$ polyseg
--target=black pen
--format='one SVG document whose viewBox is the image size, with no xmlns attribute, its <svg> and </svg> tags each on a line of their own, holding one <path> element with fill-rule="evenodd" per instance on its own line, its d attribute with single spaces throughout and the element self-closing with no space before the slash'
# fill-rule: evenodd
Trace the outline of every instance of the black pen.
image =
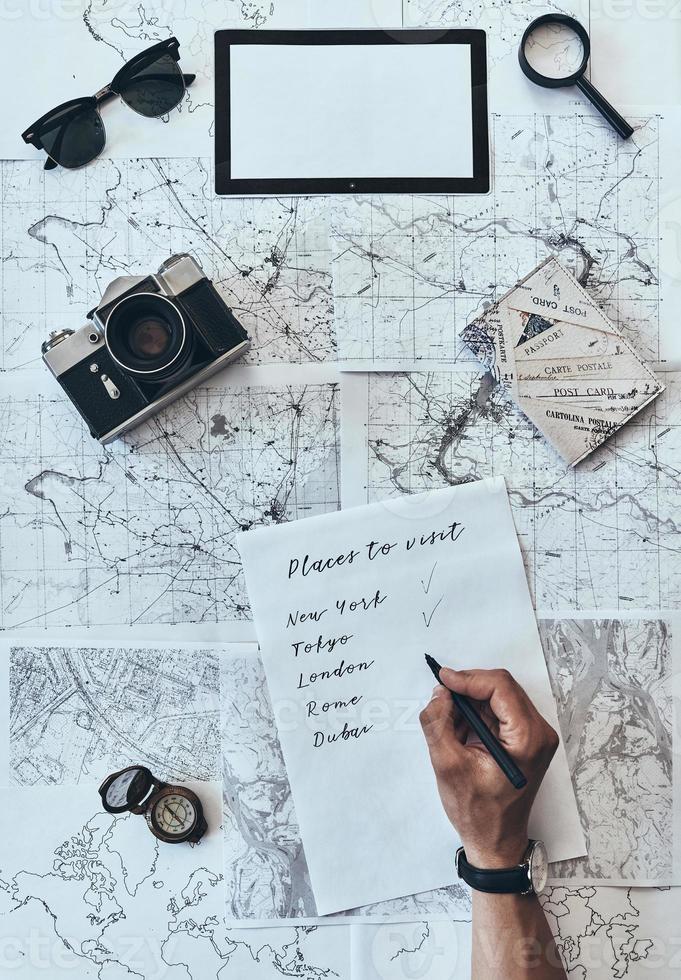
<svg viewBox="0 0 681 980">
<path fill-rule="evenodd" d="M 488 727 L 466 696 L 450 691 L 453 702 L 464 717 L 471 728 L 494 759 L 502 771 L 516 789 L 522 789 L 527 783 L 527 779 L 511 757 Z M 425 654 L 425 660 L 439 683 L 442 684 L 440 677 L 441 666 L 430 654 Z"/>
</svg>

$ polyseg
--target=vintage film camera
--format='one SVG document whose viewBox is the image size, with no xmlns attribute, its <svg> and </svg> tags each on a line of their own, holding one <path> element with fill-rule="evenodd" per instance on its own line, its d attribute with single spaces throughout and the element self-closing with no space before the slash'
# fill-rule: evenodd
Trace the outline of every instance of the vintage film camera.
<svg viewBox="0 0 681 980">
<path fill-rule="evenodd" d="M 202 382 L 247 351 L 250 345 L 248 336 L 196 261 L 188 255 L 175 255 L 166 261 L 155 276 L 118 278 L 108 286 L 98 307 L 88 314 L 89 323 L 75 331 L 67 329 L 53 333 L 42 346 L 43 359 L 89 427 L 91 435 L 103 444 L 111 442 Z"/>
</svg>

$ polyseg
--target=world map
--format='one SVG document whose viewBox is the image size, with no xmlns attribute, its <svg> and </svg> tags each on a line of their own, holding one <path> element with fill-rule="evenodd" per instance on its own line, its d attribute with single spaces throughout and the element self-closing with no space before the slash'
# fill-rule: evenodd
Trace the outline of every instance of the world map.
<svg viewBox="0 0 681 980">
<path fill-rule="evenodd" d="M 21 790 L 14 800 L 27 808 L 22 817 L 25 844 L 11 844 L 8 827 L 19 811 L 3 814 L 4 845 L 0 848 L 0 938 L 4 967 L 23 980 L 30 980 L 39 974 L 113 980 L 131 976 L 143 980 L 209 980 L 228 977 L 264 980 L 289 976 L 303 980 L 349 980 L 349 934 L 340 926 L 329 935 L 313 926 L 267 930 L 225 930 L 224 922 L 219 830 L 194 847 L 165 848 L 145 829 L 143 817 L 125 814 L 117 817 L 96 810 L 94 788 L 51 788 L 51 818 L 46 827 L 41 809 L 30 809 L 44 794 L 44 790 Z M 197 787 L 205 804 L 215 791 L 208 783 Z M 80 811 L 83 823 L 68 825 Z"/>
</svg>

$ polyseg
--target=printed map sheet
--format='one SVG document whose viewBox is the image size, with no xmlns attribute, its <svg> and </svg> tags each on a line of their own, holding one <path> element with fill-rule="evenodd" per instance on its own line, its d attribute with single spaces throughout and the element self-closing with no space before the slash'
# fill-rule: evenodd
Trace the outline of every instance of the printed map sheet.
<svg viewBox="0 0 681 980">
<path fill-rule="evenodd" d="M 587 857 L 553 864 L 550 874 L 553 879 L 568 879 L 587 884 L 681 884 L 681 788 L 679 703 L 681 669 L 678 632 L 681 622 L 678 616 L 666 618 L 632 613 L 631 617 L 539 619 L 539 628 L 587 844 Z"/>
<path fill-rule="evenodd" d="M 678 181 L 679 109 L 635 111 L 630 117 L 637 130 L 631 139 L 623 142 L 600 117 L 588 110 L 567 113 L 555 107 L 551 115 L 512 113 L 491 115 L 494 184 L 488 196 L 343 198 L 334 206 L 331 222 L 336 329 L 339 361 L 348 370 L 444 369 L 472 358 L 459 336 L 464 327 L 551 254 L 576 276 L 591 297 L 647 362 L 665 361 L 669 367 L 681 365 L 681 348 L 676 327 L 680 276 L 677 232 L 681 208 L 681 186 Z"/>
<path fill-rule="evenodd" d="M 17 372 L 3 378 L 0 406 L 2 487 L 0 491 L 0 572 L 2 576 L 0 628 L 117 625 L 199 624 L 213 637 L 252 638 L 249 606 L 233 535 L 249 527 L 339 508 L 338 387 L 331 374 L 285 373 L 234 367 L 116 442 L 104 448 L 91 438 L 79 416 L 46 370 L 41 376 Z"/>
<path fill-rule="evenodd" d="M 33 787 L 13 790 L 2 812 L 2 843 L 0 847 L 0 940 L 17 976 L 30 979 L 40 971 L 88 978 L 101 977 L 103 971 L 142 977 L 193 978 L 217 976 L 212 938 L 224 943 L 221 867 L 222 841 L 219 826 L 219 790 L 214 784 L 194 784 L 205 806 L 209 830 L 198 845 L 165 847 L 147 830 L 143 816 L 128 814 L 116 816 L 104 812 L 94 786 Z"/>
<path fill-rule="evenodd" d="M 0 269 L 0 370 L 8 371 L 35 366 L 43 370 L 39 348 L 52 330 L 79 329 L 108 286 L 117 277 L 152 274 L 174 253 L 189 252 L 198 262 L 248 332 L 253 343 L 244 361 L 250 364 L 323 362 L 335 358 L 327 208 L 312 199 L 238 200 L 214 197 L 211 158 L 193 157 L 187 160 L 100 160 L 79 171 L 43 171 L 41 162 L 0 161 L 1 264 Z"/>
<path fill-rule="evenodd" d="M 570 470 L 487 374 L 468 370 L 452 372 L 417 372 L 343 377 L 343 404 L 350 407 L 351 418 L 344 420 L 343 434 L 347 470 L 343 478 L 343 506 L 504 474 L 532 592 L 538 610 L 671 609 L 679 607 L 681 592 L 681 544 L 678 499 L 680 480 L 681 413 L 678 372 L 658 373 L 668 390 L 579 466 Z"/>
</svg>

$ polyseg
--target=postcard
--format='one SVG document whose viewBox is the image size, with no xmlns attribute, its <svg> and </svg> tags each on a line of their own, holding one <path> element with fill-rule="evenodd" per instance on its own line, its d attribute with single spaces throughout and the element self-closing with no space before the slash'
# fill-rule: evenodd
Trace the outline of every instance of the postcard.
<svg viewBox="0 0 681 980">
<path fill-rule="evenodd" d="M 553 258 L 549 258 L 463 331 L 462 338 L 502 385 L 508 389 L 513 399 L 571 467 L 580 462 L 665 389 L 618 329 L 594 303 L 576 279 Z"/>
</svg>

